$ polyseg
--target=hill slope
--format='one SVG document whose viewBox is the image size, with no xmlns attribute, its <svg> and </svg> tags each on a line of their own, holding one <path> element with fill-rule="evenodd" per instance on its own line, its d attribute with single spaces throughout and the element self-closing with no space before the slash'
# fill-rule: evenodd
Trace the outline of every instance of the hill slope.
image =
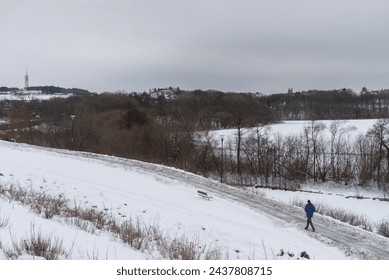
<svg viewBox="0 0 389 280">
<path fill-rule="evenodd" d="M 214 181 L 179 170 L 163 166 L 107 156 L 62 150 L 49 149 L 0 141 L 0 186 L 15 186 L 41 194 L 65 197 L 73 204 L 108 212 L 120 222 L 130 218 L 136 220 L 143 225 L 152 225 L 159 228 L 164 235 L 172 239 L 185 237 L 196 245 L 218 248 L 220 258 L 233 259 L 297 259 L 304 250 L 312 259 L 389 259 L 389 240 L 319 215 L 314 216 L 318 233 L 307 232 L 303 229 L 305 218 L 302 209 L 271 200 L 256 194 L 226 186 Z M 72 248 L 68 258 L 75 259 L 142 259 L 165 258 L 153 248 L 149 248 L 139 251 L 132 249 L 117 238 L 115 234 L 102 230 L 87 232 L 66 224 L 63 218 L 57 217 L 47 220 L 29 211 L 27 207 L 1 197 L 0 202 L 0 221 L 9 216 L 9 223 L 0 228 L 0 238 L 3 250 L 10 247 L 12 240 L 18 240 L 31 231 L 31 224 L 45 232 L 62 238 L 65 247 Z M 207 191 L 213 195 L 213 199 L 209 201 L 201 198 L 197 195 L 198 188 Z M 281 250 L 294 254 L 279 256 Z M 5 253 L 0 250 L 0 259 L 5 259 Z"/>
</svg>

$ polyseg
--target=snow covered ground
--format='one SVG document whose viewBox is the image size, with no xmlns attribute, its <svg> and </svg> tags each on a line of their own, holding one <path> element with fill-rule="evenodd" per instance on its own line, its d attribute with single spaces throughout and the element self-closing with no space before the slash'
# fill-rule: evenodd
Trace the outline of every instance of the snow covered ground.
<svg viewBox="0 0 389 280">
<path fill-rule="evenodd" d="M 296 195 L 305 200 L 309 197 L 313 202 L 322 201 L 365 214 L 373 221 L 389 218 L 389 203 L 372 200 L 353 200 L 340 196 L 325 194 L 319 195 L 281 192 L 266 190 L 254 195 L 252 190 L 238 190 L 221 184 L 177 169 L 108 156 L 36 147 L 27 145 L 0 141 L 0 186 L 14 186 L 44 194 L 65 197 L 72 203 L 109 212 L 119 220 L 123 221 L 130 218 L 137 219 L 144 225 L 153 225 L 159 227 L 163 234 L 171 238 L 184 236 L 190 240 L 197 240 L 199 244 L 219 248 L 223 259 L 294 259 L 301 258 L 301 252 L 306 251 L 312 260 L 334 260 L 361 259 L 361 252 L 350 252 L 356 244 L 345 244 L 347 240 L 342 239 L 318 223 L 332 223 L 351 236 L 359 236 L 358 243 L 369 242 L 366 254 L 372 258 L 386 258 L 385 250 L 389 247 L 388 239 L 333 221 L 316 214 L 317 233 L 308 232 L 303 229 L 305 221 L 304 212 L 296 207 L 287 205 Z M 0 240 L 3 248 L 10 248 L 12 241 L 24 238 L 30 234 L 33 228 L 45 235 L 62 240 L 64 249 L 69 249 L 69 259 L 131 259 L 136 260 L 161 258 L 158 252 L 134 250 L 122 242 L 112 233 L 104 231 L 97 231 L 92 234 L 68 225 L 62 217 L 47 219 L 37 215 L 27 207 L 3 197 L 0 201 L 0 222 L 7 220 L 6 226 L 0 227 Z M 209 201 L 198 196 L 198 188 L 213 194 L 213 198 Z M 372 241 L 379 243 L 384 252 L 376 255 L 374 251 L 376 247 L 369 247 Z M 35 257 L 27 254 L 18 258 L 27 259 Z M 0 248 L 0 260 L 7 258 Z M 293 253 L 280 256 L 281 251 Z M 329 193 L 338 193 L 338 190 L 330 189 Z M 272 200 L 263 197 L 263 193 Z"/>
<path fill-rule="evenodd" d="M 282 136 L 293 135 L 297 136 L 304 132 L 304 127 L 310 126 L 310 121 L 304 120 L 290 120 L 264 126 L 259 128 L 263 131 L 267 130 L 268 134 L 274 136 L 280 135 Z M 377 119 L 351 119 L 349 120 L 342 120 L 342 127 L 353 127 L 354 129 L 348 133 L 352 140 L 360 134 L 366 134 L 367 131 L 372 128 L 377 121 Z M 214 139 L 220 139 L 222 136 L 227 144 L 229 142 L 234 143 L 236 137 L 237 129 L 226 129 L 224 130 L 216 130 L 211 132 L 211 135 L 213 135 Z M 324 124 L 325 128 L 322 135 L 330 136 L 330 127 L 334 120 L 317 120 L 314 122 Z M 251 134 L 249 133 L 256 133 L 256 128 L 251 128 L 247 129 L 243 129 L 243 135 L 246 136 Z"/>
<path fill-rule="evenodd" d="M 11 101 L 21 101 L 42 100 L 47 100 L 55 98 L 67 98 L 71 96 L 73 96 L 73 94 L 64 94 L 60 93 L 56 94 L 42 94 L 41 92 L 37 91 L 23 91 L 19 93 L 1 93 L 0 96 L 0 101 L 8 100 Z"/>
</svg>

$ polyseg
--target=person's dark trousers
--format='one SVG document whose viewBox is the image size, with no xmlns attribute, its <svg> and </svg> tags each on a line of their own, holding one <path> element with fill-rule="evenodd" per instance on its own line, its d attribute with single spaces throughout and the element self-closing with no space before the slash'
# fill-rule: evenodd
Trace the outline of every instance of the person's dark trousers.
<svg viewBox="0 0 389 280">
<path fill-rule="evenodd" d="M 307 221 L 307 226 L 304 228 L 307 230 L 310 224 L 310 226 L 311 226 L 313 231 L 315 231 L 315 229 L 312 222 L 311 218 L 308 218 Z"/>
</svg>

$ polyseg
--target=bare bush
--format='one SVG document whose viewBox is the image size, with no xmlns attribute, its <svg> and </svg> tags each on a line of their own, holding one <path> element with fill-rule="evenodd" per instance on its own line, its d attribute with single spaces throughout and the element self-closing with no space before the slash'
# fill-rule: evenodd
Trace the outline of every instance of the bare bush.
<svg viewBox="0 0 389 280">
<path fill-rule="evenodd" d="M 183 236 L 170 240 L 162 240 L 165 241 L 161 243 L 160 246 L 164 255 L 169 259 L 184 260 L 194 260 L 199 259 L 201 252 L 201 247 L 198 239 L 194 240 L 189 240 Z"/>
<path fill-rule="evenodd" d="M 13 184 L 1 184 L 0 187 L 0 194 L 11 201 L 18 201 L 24 203 L 28 202 L 27 201 L 26 196 L 27 198 L 27 191 L 23 189 L 20 187 L 18 187 Z"/>
<path fill-rule="evenodd" d="M 377 233 L 381 235 L 389 238 L 389 222 L 384 220 L 378 225 Z"/>
<path fill-rule="evenodd" d="M 145 249 L 147 246 L 153 231 L 147 231 L 146 228 L 141 226 L 139 217 L 135 222 L 134 222 L 131 217 L 130 219 L 122 223 L 119 228 L 116 229 L 120 239 L 124 242 L 128 244 L 132 247 L 138 250 L 143 249 Z"/>
<path fill-rule="evenodd" d="M 61 215 L 61 214 L 66 207 L 67 201 L 64 197 L 63 195 L 55 196 L 43 193 L 31 193 L 30 195 L 31 201 L 32 202 L 28 203 L 35 212 L 40 213 L 44 215 L 44 218 L 50 219 L 54 217 L 54 216 Z"/>
<path fill-rule="evenodd" d="M 220 247 L 210 245 L 202 244 L 198 237 L 191 239 L 187 238 L 184 234 L 180 236 L 173 239 L 165 238 L 158 240 L 158 249 L 162 256 L 168 259 L 179 260 L 200 260 L 198 259 L 213 260 L 222 259 L 222 251 Z"/>
<path fill-rule="evenodd" d="M 12 248 L 5 248 L 2 244 L 1 246 L 7 259 L 17 259 L 23 255 L 29 255 L 33 257 L 40 257 L 49 260 L 68 259 L 71 253 L 72 249 L 66 250 L 63 246 L 63 241 L 58 238 L 51 235 L 47 236 L 43 235 L 40 230 L 36 231 L 34 225 L 31 225 L 30 233 L 31 234 L 17 241 L 12 237 Z"/>
<path fill-rule="evenodd" d="M 66 207 L 65 211 L 64 211 L 63 215 L 67 217 L 76 218 L 79 220 L 88 221 L 92 223 L 95 228 L 102 230 L 103 229 L 112 228 L 117 224 L 113 216 L 108 214 L 104 211 L 98 210 L 96 206 L 94 206 L 91 208 L 83 208 L 79 206 L 75 203 L 75 206 L 72 208 Z M 80 221 L 74 221 L 79 224 L 83 223 Z"/>
<path fill-rule="evenodd" d="M 322 214 L 332 217 L 343 222 L 347 223 L 351 225 L 360 227 L 368 231 L 372 231 L 372 227 L 369 222 L 365 215 L 359 215 L 352 213 L 345 211 L 347 210 L 341 209 L 337 209 L 329 207 L 326 211 L 323 206 L 322 208 Z"/>
</svg>

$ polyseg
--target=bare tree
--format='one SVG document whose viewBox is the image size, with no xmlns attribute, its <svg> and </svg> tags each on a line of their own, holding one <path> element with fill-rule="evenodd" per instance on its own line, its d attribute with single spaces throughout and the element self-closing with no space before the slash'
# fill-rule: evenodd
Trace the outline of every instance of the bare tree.
<svg viewBox="0 0 389 280">
<path fill-rule="evenodd" d="M 359 135 L 355 141 L 354 145 L 355 161 L 354 167 L 355 169 L 355 174 L 357 174 L 358 184 L 362 186 L 366 185 L 370 181 L 374 179 L 374 173 L 376 172 L 379 165 L 380 159 L 376 156 L 377 152 L 377 144 L 373 138 L 365 135 Z"/>
<path fill-rule="evenodd" d="M 309 158 L 311 154 L 312 156 L 312 171 L 314 182 L 317 182 L 318 176 L 318 161 L 320 149 L 320 144 L 323 136 L 322 133 L 326 127 L 325 124 L 311 120 L 308 125 L 309 126 L 304 127 L 304 136 L 306 140 L 307 157 Z"/>
<path fill-rule="evenodd" d="M 351 151 L 350 144 L 348 140 L 351 132 L 356 129 L 354 126 L 348 126 L 345 121 L 335 121 L 331 123 L 329 130 L 331 135 L 330 140 L 330 176 L 335 182 L 339 182 L 343 179 L 347 185 L 353 175 L 349 173 L 352 172 L 350 155 Z"/>
<path fill-rule="evenodd" d="M 368 136 L 374 138 L 378 145 L 378 158 L 377 177 L 377 181 L 379 188 L 381 185 L 381 180 L 383 176 L 384 182 L 387 183 L 389 182 L 389 119 L 379 119 L 373 126 L 373 128 L 368 131 Z M 386 168 L 382 166 L 381 161 L 386 158 Z"/>
</svg>

